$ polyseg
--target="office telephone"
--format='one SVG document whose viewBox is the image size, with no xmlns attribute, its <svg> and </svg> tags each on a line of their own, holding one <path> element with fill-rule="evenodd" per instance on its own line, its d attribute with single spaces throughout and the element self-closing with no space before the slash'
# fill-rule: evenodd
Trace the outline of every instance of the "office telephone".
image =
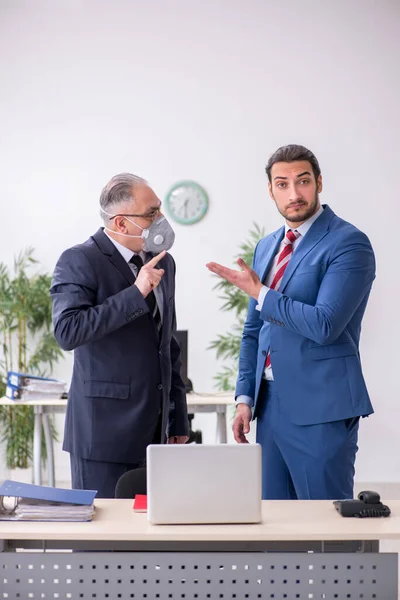
<svg viewBox="0 0 400 600">
<path fill-rule="evenodd" d="M 363 491 L 358 494 L 358 498 L 356 499 L 335 500 L 333 503 L 337 511 L 344 517 L 355 517 L 359 518 L 374 517 L 387 517 L 391 514 L 390 507 L 381 503 L 379 493 L 372 491 Z"/>
</svg>

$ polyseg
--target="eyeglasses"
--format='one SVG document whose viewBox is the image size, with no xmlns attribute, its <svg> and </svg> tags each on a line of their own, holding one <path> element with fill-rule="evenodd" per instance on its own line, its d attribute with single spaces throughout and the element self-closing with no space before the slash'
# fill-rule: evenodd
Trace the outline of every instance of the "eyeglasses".
<svg viewBox="0 0 400 600">
<path fill-rule="evenodd" d="M 112 220 L 119 216 L 124 217 L 130 217 L 143 218 L 149 220 L 154 220 L 159 214 L 161 210 L 161 203 L 160 206 L 151 210 L 149 213 L 145 214 L 131 214 L 119 213 L 113 216 L 109 217 L 109 220 Z"/>
</svg>

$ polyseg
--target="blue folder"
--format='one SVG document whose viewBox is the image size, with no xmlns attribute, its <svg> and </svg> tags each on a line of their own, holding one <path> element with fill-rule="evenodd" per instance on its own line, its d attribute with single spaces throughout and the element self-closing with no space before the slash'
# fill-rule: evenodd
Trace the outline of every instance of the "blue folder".
<svg viewBox="0 0 400 600">
<path fill-rule="evenodd" d="M 81 490 L 57 488 L 30 484 L 9 480 L 5 480 L 0 487 L 0 497 L 5 496 L 35 500 L 39 500 L 45 502 L 59 502 L 64 504 L 87 505 L 91 505 L 98 491 L 90 490 Z"/>
<path fill-rule="evenodd" d="M 48 382 L 56 382 L 60 381 L 53 378 L 49 378 L 30 374 L 26 373 L 22 373 L 14 371 L 8 371 L 7 378 L 7 384 L 16 387 L 22 387 L 26 385 L 30 380 L 34 380 Z"/>
</svg>

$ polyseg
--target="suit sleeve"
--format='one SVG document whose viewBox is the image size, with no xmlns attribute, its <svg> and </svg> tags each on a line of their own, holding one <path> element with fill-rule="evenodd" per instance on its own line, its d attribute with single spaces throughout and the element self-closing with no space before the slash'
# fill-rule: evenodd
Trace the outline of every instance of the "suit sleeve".
<svg viewBox="0 0 400 600">
<path fill-rule="evenodd" d="M 169 436 L 182 436 L 189 435 L 189 424 L 187 410 L 186 391 L 184 383 L 181 376 L 181 354 L 179 345 L 174 336 L 176 329 L 175 298 L 172 306 L 173 311 L 172 334 L 170 346 L 171 363 L 172 371 L 170 399 L 169 428 Z M 174 261 L 171 256 L 173 262 L 174 276 L 174 280 L 176 270 Z"/>
<path fill-rule="evenodd" d="M 97 292 L 97 275 L 90 261 L 82 251 L 76 248 L 71 248 L 62 254 L 56 266 L 50 290 L 53 303 L 53 318 L 54 334 L 58 343 L 63 350 L 72 350 L 84 344 L 98 340 L 118 329 L 149 311 L 146 301 L 137 287 L 133 285 L 110 297 L 101 304 L 96 304 Z"/>
<path fill-rule="evenodd" d="M 263 323 L 260 317 L 260 311 L 256 309 L 258 303 L 255 299 L 250 298 L 248 306 L 248 311 L 243 330 L 239 356 L 238 377 L 236 387 L 235 397 L 243 395 L 254 399 L 257 359 L 259 339 L 259 333 Z M 254 255 L 253 263 L 252 267 L 255 268 L 256 259 L 258 244 L 257 244 Z"/>
<path fill-rule="evenodd" d="M 357 231 L 339 242 L 333 250 L 332 258 L 320 286 L 316 302 L 314 306 L 294 300 L 274 290 L 270 290 L 266 296 L 260 314 L 260 318 L 265 321 L 280 322 L 285 327 L 321 345 L 333 343 L 344 330 L 361 303 L 369 294 L 375 275 L 375 260 L 373 250 L 367 236 Z"/>
</svg>

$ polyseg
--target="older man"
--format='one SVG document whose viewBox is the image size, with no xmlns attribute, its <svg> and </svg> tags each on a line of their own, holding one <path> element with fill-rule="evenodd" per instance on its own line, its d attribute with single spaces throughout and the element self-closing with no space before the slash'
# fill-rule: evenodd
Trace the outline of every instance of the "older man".
<svg viewBox="0 0 400 600">
<path fill-rule="evenodd" d="M 114 176 L 103 190 L 100 199 L 101 214 L 105 225 L 86 241 L 63 252 L 55 268 L 51 289 L 55 338 L 64 350 L 74 350 L 74 365 L 67 409 L 63 449 L 70 453 L 72 487 L 79 489 L 97 489 L 99 497 L 112 498 L 118 478 L 125 472 L 144 463 L 147 444 L 153 443 L 185 443 L 189 437 L 185 388 L 180 375 L 180 351 L 173 334 L 176 327 L 175 312 L 175 262 L 167 252 L 174 242 L 173 230 L 161 212 L 160 200 L 144 179 L 126 173 Z"/>
</svg>

